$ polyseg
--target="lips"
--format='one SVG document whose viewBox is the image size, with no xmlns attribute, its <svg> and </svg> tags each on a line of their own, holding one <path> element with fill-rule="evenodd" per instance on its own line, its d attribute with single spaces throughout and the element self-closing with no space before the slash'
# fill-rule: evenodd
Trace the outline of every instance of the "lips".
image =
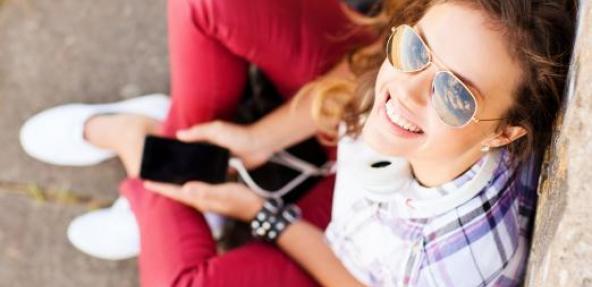
<svg viewBox="0 0 592 287">
<path fill-rule="evenodd" d="M 385 104 L 385 108 L 387 117 L 389 121 L 398 127 L 412 133 L 417 134 L 423 134 L 423 131 L 420 126 L 413 122 L 403 115 L 406 112 L 402 111 L 403 107 L 398 103 L 396 99 L 389 95 L 391 94 L 387 95 L 387 100 Z"/>
</svg>

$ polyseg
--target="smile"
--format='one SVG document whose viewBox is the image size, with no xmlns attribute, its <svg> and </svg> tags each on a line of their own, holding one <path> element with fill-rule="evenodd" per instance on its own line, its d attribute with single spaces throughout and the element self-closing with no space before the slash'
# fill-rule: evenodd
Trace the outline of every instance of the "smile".
<svg viewBox="0 0 592 287">
<path fill-rule="evenodd" d="M 399 113 L 397 111 L 395 107 L 396 103 L 395 99 L 389 97 L 385 105 L 387 117 L 390 121 L 390 122 L 403 129 L 411 133 L 420 134 L 424 132 L 415 124 L 411 122 L 405 118 Z"/>
</svg>

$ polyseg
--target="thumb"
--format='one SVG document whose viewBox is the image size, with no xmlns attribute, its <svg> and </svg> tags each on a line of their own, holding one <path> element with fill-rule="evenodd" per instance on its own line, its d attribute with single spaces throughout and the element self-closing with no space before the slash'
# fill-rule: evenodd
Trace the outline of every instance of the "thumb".
<svg viewBox="0 0 592 287">
<path fill-rule="evenodd" d="M 214 121 L 209 123 L 199 124 L 187 129 L 183 130 L 179 130 L 176 134 L 177 138 L 182 141 L 187 142 L 191 142 L 204 141 L 212 143 L 216 143 L 215 135 L 218 133 L 213 132 L 216 126 L 220 126 L 222 124 Z"/>
<path fill-rule="evenodd" d="M 217 184 L 213 185 L 201 182 L 189 182 L 184 187 L 184 192 L 190 195 L 194 200 L 194 206 L 203 212 L 215 212 L 224 215 L 228 215 L 232 202 L 229 193 L 232 187 L 227 184 Z"/>
</svg>

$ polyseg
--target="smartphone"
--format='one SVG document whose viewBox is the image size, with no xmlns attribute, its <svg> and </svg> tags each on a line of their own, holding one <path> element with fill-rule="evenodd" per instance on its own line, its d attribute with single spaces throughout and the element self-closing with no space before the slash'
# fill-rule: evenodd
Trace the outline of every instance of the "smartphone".
<svg viewBox="0 0 592 287">
<path fill-rule="evenodd" d="M 278 190 L 283 187 L 301 174 L 301 172 L 283 165 L 272 162 L 268 162 L 259 167 L 249 171 L 250 177 L 262 188 L 271 191 Z M 326 151 L 315 138 L 310 138 L 286 149 L 287 152 L 294 156 L 318 167 L 322 166 L 327 162 L 328 158 Z M 283 197 L 283 200 L 288 203 L 294 203 L 310 190 L 323 177 L 319 176 L 314 176 L 309 178 L 293 189 L 293 190 Z"/>
<path fill-rule="evenodd" d="M 172 183 L 181 185 L 189 181 L 201 181 L 214 184 L 225 182 L 227 172 L 230 153 L 227 149 L 214 145 L 203 143 L 186 143 L 174 139 L 151 136 L 145 138 L 140 174 L 140 178 L 160 182 Z"/>
</svg>

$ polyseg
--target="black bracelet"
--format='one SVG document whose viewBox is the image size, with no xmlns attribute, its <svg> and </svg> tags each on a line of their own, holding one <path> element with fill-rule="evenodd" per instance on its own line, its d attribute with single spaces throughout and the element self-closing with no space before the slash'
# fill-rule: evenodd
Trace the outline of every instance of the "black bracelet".
<svg viewBox="0 0 592 287">
<path fill-rule="evenodd" d="M 282 232 L 285 230 L 288 225 L 298 220 L 301 216 L 301 212 L 297 205 L 290 205 L 284 208 L 280 200 L 272 199 L 265 202 L 262 208 L 251 222 L 252 235 L 258 239 L 262 239 L 269 242 L 274 243 Z"/>
</svg>

